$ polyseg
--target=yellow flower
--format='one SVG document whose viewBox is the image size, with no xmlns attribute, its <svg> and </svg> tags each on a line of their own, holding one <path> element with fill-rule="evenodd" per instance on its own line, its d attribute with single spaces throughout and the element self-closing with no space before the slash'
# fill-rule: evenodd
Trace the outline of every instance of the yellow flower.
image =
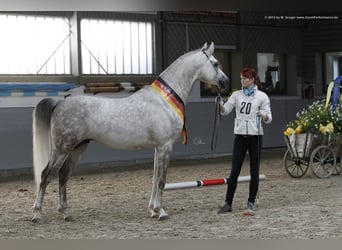
<svg viewBox="0 0 342 250">
<path fill-rule="evenodd" d="M 301 125 L 297 126 L 297 128 L 295 130 L 295 132 L 296 134 L 300 134 L 302 131 L 302 125 Z"/>
<path fill-rule="evenodd" d="M 319 130 L 322 134 L 326 134 L 327 130 L 326 132 L 326 127 L 321 124 L 320 125 Z"/>
<path fill-rule="evenodd" d="M 326 127 L 330 133 L 333 133 L 334 131 L 334 127 L 332 122 L 331 122 L 327 124 Z"/>
<path fill-rule="evenodd" d="M 324 127 L 321 123 L 320 126 L 319 131 L 323 134 L 329 133 L 333 133 L 334 131 L 334 127 L 332 122 L 330 122 L 330 123 L 325 126 Z"/>
<path fill-rule="evenodd" d="M 293 134 L 295 131 L 293 128 L 290 127 L 288 128 L 287 129 L 284 133 L 284 135 L 288 136 Z"/>
</svg>

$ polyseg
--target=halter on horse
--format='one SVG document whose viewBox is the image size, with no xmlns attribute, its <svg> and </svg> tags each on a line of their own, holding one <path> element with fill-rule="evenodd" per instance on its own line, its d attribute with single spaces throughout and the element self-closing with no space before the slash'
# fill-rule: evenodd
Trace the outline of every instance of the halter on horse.
<svg viewBox="0 0 342 250">
<path fill-rule="evenodd" d="M 41 210 L 46 189 L 50 181 L 52 172 L 58 171 L 59 183 L 59 206 L 58 211 L 63 214 L 65 220 L 71 219 L 71 212 L 67 205 L 66 186 L 72 171 L 78 163 L 89 142 L 93 140 L 117 149 L 132 149 L 155 148 L 153 180 L 151 196 L 148 207 L 151 213 L 151 217 L 162 219 L 168 218 L 168 214 L 163 210 L 162 197 L 165 184 L 170 155 L 174 145 L 179 139 L 181 134 L 186 135 L 184 109 L 189 97 L 192 86 L 196 81 L 200 81 L 226 88 L 228 83 L 228 78 L 219 67 L 218 60 L 212 55 L 214 51 L 214 43 L 208 47 L 206 43 L 202 48 L 185 54 L 179 58 L 168 67 L 151 86 L 146 87 L 125 98 L 116 99 L 90 96 L 74 96 L 58 102 L 50 98 L 43 99 L 35 108 L 33 115 L 33 152 L 35 180 L 37 187 L 37 193 L 35 202 L 33 206 L 33 222 L 39 222 L 41 218 Z"/>
</svg>

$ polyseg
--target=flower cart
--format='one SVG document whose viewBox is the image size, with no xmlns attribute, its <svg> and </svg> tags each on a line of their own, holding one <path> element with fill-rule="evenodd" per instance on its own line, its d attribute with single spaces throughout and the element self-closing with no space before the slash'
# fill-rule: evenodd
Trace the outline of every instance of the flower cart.
<svg viewBox="0 0 342 250">
<path fill-rule="evenodd" d="M 338 174 L 342 171 L 340 169 L 342 157 L 336 158 L 336 148 L 331 143 L 329 139 L 330 135 L 326 136 L 319 135 L 311 133 L 303 133 L 301 134 L 294 134 L 289 136 L 285 136 L 285 140 L 288 149 L 285 153 L 284 158 L 284 164 L 286 172 L 292 177 L 299 178 L 305 175 L 309 167 L 310 167 L 314 175 L 320 178 L 325 178 L 329 176 L 334 173 Z M 340 162 L 337 165 L 337 160 Z"/>
<path fill-rule="evenodd" d="M 342 132 L 341 134 L 342 118 L 341 107 L 334 109 L 330 107 L 326 108 L 323 102 L 319 100 L 297 114 L 297 119 L 288 123 L 286 131 L 284 133 L 284 139 L 287 146 L 287 150 L 284 155 L 283 161 L 286 172 L 293 178 L 299 178 L 305 175 L 309 167 L 311 168 L 313 174 L 319 178 L 326 178 L 333 174 L 341 174 L 342 156 Z"/>
</svg>

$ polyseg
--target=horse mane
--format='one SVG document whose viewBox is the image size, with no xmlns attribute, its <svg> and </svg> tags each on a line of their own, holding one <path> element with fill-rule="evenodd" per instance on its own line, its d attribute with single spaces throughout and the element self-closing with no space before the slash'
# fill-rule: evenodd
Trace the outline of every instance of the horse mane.
<svg viewBox="0 0 342 250">
<path fill-rule="evenodd" d="M 195 49 L 197 50 L 193 50 L 185 53 L 179 57 L 168 66 L 169 67 L 171 67 L 176 64 L 180 61 L 184 59 L 184 57 L 189 56 L 193 54 L 197 53 L 201 51 L 201 49 Z"/>
</svg>

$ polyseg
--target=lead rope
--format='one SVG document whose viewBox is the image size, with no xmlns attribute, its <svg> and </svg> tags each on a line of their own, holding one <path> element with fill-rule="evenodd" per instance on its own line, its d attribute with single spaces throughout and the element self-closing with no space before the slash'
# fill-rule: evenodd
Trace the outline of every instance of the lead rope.
<svg viewBox="0 0 342 250">
<path fill-rule="evenodd" d="M 258 153 L 257 151 L 258 157 L 258 161 L 259 173 L 260 171 L 260 157 L 261 159 L 260 155 L 261 151 L 260 146 L 260 129 L 262 117 L 261 116 L 257 116 L 258 122 L 258 140 L 257 144 L 258 142 L 257 148 L 258 146 Z M 259 205 L 259 198 L 260 200 L 259 190 L 258 190 L 256 198 L 256 207 L 260 206 Z M 260 111 L 260 105 L 258 108 L 258 111 Z"/>
<path fill-rule="evenodd" d="M 215 100 L 215 111 L 214 124 L 212 136 L 211 145 L 211 149 L 212 151 L 216 148 L 218 135 L 218 129 L 217 129 L 219 124 L 222 119 L 222 115 L 220 113 L 220 102 L 222 99 L 218 87 L 216 87 L 217 95 L 216 99 Z"/>
</svg>

